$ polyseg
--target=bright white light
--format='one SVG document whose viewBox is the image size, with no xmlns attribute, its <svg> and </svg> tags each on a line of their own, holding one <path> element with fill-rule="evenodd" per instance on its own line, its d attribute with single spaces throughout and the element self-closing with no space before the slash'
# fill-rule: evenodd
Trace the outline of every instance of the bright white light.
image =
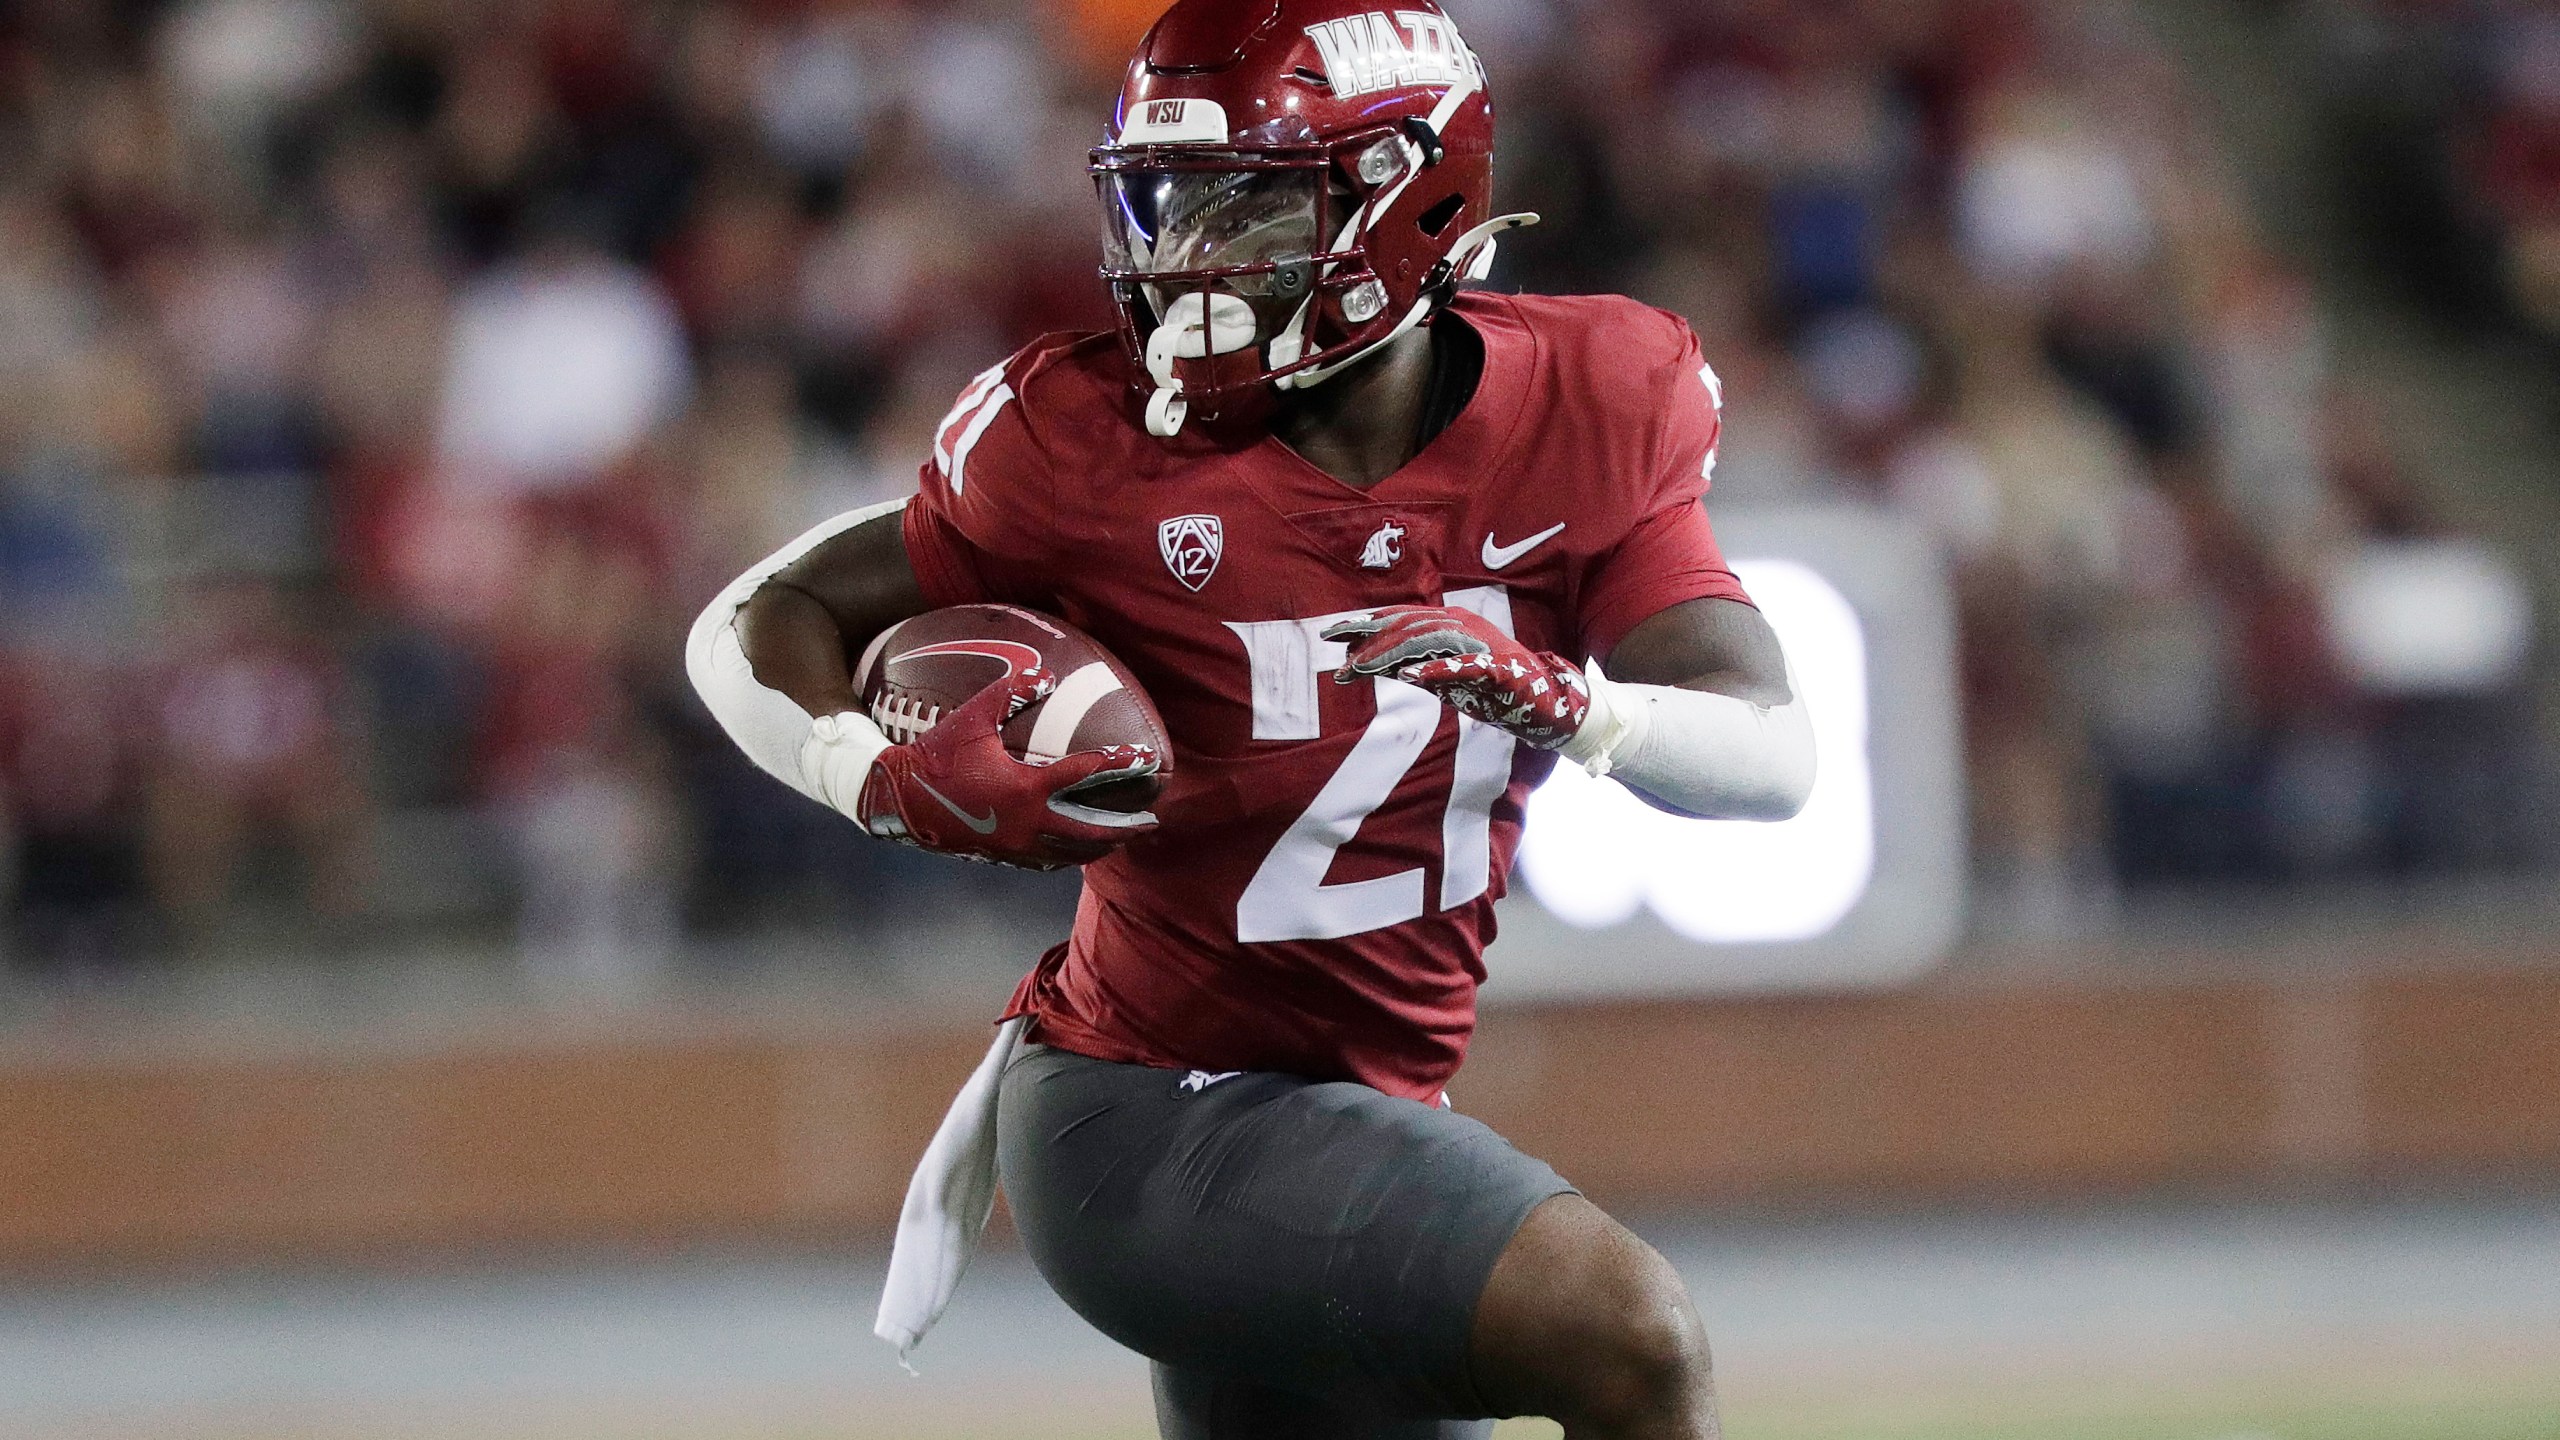
<svg viewBox="0 0 2560 1440">
<path fill-rule="evenodd" d="M 1577 927 L 1600 928 L 1622 923 L 1647 904 L 1671 928 L 1695 941 L 1726 942 L 1798 941 L 1825 934 L 1853 909 L 1867 888 L 1874 864 L 1874 818 L 1867 748 L 1867 661 L 1863 629 L 1848 601 L 1815 571 L 1791 560 L 1738 560 L 1733 567 L 1785 646 L 1792 675 L 1810 710 L 1818 749 L 1817 781 L 1805 810 L 1794 819 L 1779 824 L 1686 820 L 1652 809 L 1613 781 L 1594 780 L 1567 763 L 1531 796 L 1521 862 L 1531 890 L 1550 911 Z"/>
<path fill-rule="evenodd" d="M 2325 588 L 2329 636 L 2347 669 L 2368 688 L 2386 694 L 2477 693 L 2509 684 L 2528 662 L 2533 644 L 2531 597 L 2525 580 L 2500 552 L 2474 541 L 2431 539 L 2371 541 L 2331 569 Z"/>
</svg>

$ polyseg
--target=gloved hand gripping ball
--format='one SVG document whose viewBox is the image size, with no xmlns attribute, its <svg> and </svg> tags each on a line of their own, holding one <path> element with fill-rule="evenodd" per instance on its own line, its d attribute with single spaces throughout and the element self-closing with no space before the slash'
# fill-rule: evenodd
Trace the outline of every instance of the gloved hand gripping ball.
<svg viewBox="0 0 2560 1440">
<path fill-rule="evenodd" d="M 911 741 L 891 746 L 877 757 L 857 803 L 856 818 L 871 834 L 966 858 L 1044 870 L 1085 863 L 1156 827 L 1153 813 L 1104 810 L 1076 800 L 1079 789 L 1155 775 L 1160 759 L 1151 745 L 1118 745 L 1083 751 L 1046 762 L 1018 758 L 1005 748 L 1004 724 L 1058 690 L 1057 676 L 1042 667 L 1030 667 L 984 690 Z"/>
<path fill-rule="evenodd" d="M 1462 713 L 1505 730 L 1538 749 L 1559 749 L 1580 730 L 1589 712 L 1589 693 L 1579 668 L 1553 653 L 1530 650 L 1474 612 L 1447 607 L 1397 605 L 1327 627 L 1323 638 L 1347 642 L 1350 650 L 1334 678 L 1344 684 L 1361 675 L 1387 675 L 1431 692 Z"/>
</svg>

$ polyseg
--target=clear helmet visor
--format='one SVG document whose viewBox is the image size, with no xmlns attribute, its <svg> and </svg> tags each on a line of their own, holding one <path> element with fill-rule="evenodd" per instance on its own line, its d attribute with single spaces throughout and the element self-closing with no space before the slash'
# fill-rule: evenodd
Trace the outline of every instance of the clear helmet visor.
<svg viewBox="0 0 2560 1440">
<path fill-rule="evenodd" d="M 1314 169 L 1260 170 L 1119 170 L 1097 175 L 1104 214 L 1106 264 L 1118 271 L 1163 274 L 1307 261 L 1317 253 L 1322 173 Z M 1260 297 L 1273 293 L 1274 274 L 1267 272 L 1223 277 L 1219 285 L 1241 295 Z"/>
</svg>

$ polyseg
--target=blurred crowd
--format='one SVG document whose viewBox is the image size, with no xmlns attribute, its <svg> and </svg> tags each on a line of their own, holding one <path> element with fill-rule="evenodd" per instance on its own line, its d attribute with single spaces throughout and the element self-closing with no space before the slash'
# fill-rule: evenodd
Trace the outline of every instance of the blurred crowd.
<svg viewBox="0 0 2560 1440">
<path fill-rule="evenodd" d="M 2344 198 L 2384 257 L 2412 288 L 2459 318 L 2502 317 L 2546 342 L 2560 345 L 2560 9 L 2543 0 L 2297 0 L 2293 16 L 2324 79 L 2347 169 Z"/>
<path fill-rule="evenodd" d="M 1551 220 L 1509 244 L 1510 279 L 1528 288 L 1622 288 L 1691 317 L 1725 379 L 1732 412 L 1717 504 L 1849 499 L 1889 507 L 1938 540 L 1958 581 L 1977 874 L 1988 914 L 2027 929 L 2078 924 L 2131 884 L 2231 880 L 2267 883 L 2527 864 L 2549 848 L 2534 816 L 2548 785 L 2535 751 L 2527 685 L 2534 636 L 2526 580 L 2498 550 L 2452 527 L 2389 416 L 2413 397 L 2373 394 L 2335 367 L 2312 280 L 2266 241 L 2205 102 L 2131 5 L 1877 2 L 1497 8 L 1469 32 L 1512 77 L 1503 119 L 1515 202 Z"/>
<path fill-rule="evenodd" d="M 971 373 L 1041 330 L 1106 324 L 1084 160 L 1148 5 L 1107 0 L 21 0 L 0 19 L 0 863 L 13 963 L 78 971 L 212 946 L 478 934 L 519 945 L 533 974 L 587 986 L 643 978 L 688 935 L 889 924 L 952 887 L 1053 908 L 1063 891 L 876 846 L 747 769 L 684 692 L 680 637 L 696 606 L 746 563 L 822 516 L 909 490 L 934 426 Z M 1994 902 L 2048 918 L 2153 878 L 2314 876 L 2527 859 L 2523 600 L 2497 556 L 2439 523 L 2374 399 L 2330 371 L 2311 285 L 2261 243 L 2179 73 L 2120 11 L 2054 0 L 1450 0 L 1489 68 L 1502 126 L 1501 203 L 1547 217 L 1505 247 L 1500 286 L 1631 292 L 1692 319 L 1732 405 L 1718 504 L 1859 503 L 1892 507 L 1936 540 L 1958 577 L 1979 866 Z"/>
</svg>

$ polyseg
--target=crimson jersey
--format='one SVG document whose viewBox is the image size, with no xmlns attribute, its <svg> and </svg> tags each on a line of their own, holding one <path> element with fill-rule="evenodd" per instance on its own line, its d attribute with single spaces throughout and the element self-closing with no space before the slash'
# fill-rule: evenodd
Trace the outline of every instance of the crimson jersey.
<svg viewBox="0 0 2560 1440">
<path fill-rule="evenodd" d="M 941 428 L 905 522 L 905 544 L 924 593 L 934 605 L 1000 600 L 1061 615 L 1127 663 L 1163 713 L 1176 761 L 1152 834 L 1089 866 L 1073 934 L 1024 981 L 1009 1013 L 1033 1016 L 1033 1038 L 1097 1058 L 1181 1069 L 1274 1071 L 1363 1082 L 1400 1097 L 1434 1098 L 1462 1061 L 1527 794 L 1555 762 L 1396 680 L 1333 681 L 1344 647 L 1319 636 L 1332 621 L 1390 603 L 1442 604 L 1474 610 L 1537 649 L 1603 657 L 1643 618 L 1685 599 L 1744 596 L 1718 550 L 1701 505 L 1719 434 L 1717 384 L 1684 322 L 1622 298 L 1469 295 L 1453 309 L 1484 341 L 1482 378 L 1462 412 L 1407 465 L 1364 492 L 1328 476 L 1268 435 L 1238 450 L 1187 433 L 1167 442 L 1143 432 L 1113 336 L 1048 336 L 975 380 Z"/>
</svg>

